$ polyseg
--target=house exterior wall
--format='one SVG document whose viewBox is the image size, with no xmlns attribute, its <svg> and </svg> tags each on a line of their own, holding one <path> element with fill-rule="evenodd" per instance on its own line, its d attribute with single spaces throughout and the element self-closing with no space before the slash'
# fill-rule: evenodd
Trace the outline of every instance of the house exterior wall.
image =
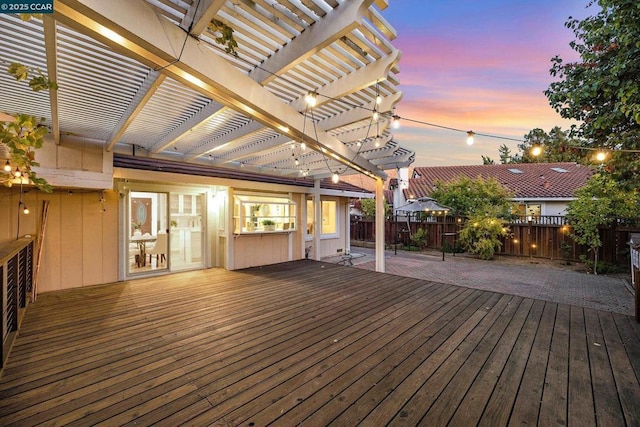
<svg viewBox="0 0 640 427">
<path fill-rule="evenodd" d="M 19 207 L 20 189 L 17 185 L 10 188 L 0 188 L 0 225 L 0 246 L 16 239 L 19 219 L 19 235 L 38 235 L 42 212 L 42 201 L 49 200 L 48 217 L 39 272 L 38 291 L 45 292 L 115 282 L 123 279 L 121 229 L 121 209 L 127 194 L 116 189 L 59 189 L 48 195 L 30 187 L 23 189 L 22 200 L 31 210 L 26 216 Z M 116 168 L 113 176 L 119 182 L 134 181 L 146 188 L 195 188 L 211 189 L 207 192 L 210 207 L 207 216 L 206 260 L 204 267 L 221 267 L 237 269 L 305 258 L 306 210 L 306 199 L 311 189 L 301 187 L 250 182 Z M 293 232 L 234 236 L 232 228 L 232 213 L 227 210 L 220 216 L 217 210 L 212 213 L 214 188 L 228 187 L 227 203 L 235 191 L 262 191 L 289 195 L 296 202 L 297 230 Z M 322 240 L 320 249 L 322 256 L 336 255 L 338 249 L 347 250 L 349 229 L 347 222 L 348 196 L 322 196 L 338 202 L 338 236 Z M 76 187 L 82 186 L 82 180 L 77 180 Z"/>
<path fill-rule="evenodd" d="M 3 202 L 0 206 L 0 223 L 9 225 L 0 228 L 0 244 L 5 244 L 17 238 L 18 215 L 20 215 L 20 235 L 37 235 L 41 221 L 43 201 L 49 200 L 48 218 L 43 242 L 42 257 L 38 272 L 38 291 L 44 292 L 114 282 L 118 280 L 118 195 L 113 191 L 104 191 L 104 203 L 99 202 L 103 192 L 57 191 L 49 195 L 33 189 L 22 196 L 23 202 L 29 207 L 30 213 L 26 216 L 18 207 L 20 195 L 19 188 L 14 187 L 10 189 L 0 189 L 0 197 Z"/>
</svg>

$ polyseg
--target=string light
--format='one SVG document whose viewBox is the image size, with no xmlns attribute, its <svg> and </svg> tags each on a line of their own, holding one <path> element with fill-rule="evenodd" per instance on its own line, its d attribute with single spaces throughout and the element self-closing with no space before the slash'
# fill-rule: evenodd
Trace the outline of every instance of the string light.
<svg viewBox="0 0 640 427">
<path fill-rule="evenodd" d="M 4 171 L 9 172 L 11 171 L 11 166 L 9 160 L 7 160 L 4 166 Z"/>
<path fill-rule="evenodd" d="M 339 182 L 340 178 L 338 173 L 336 172 L 334 172 L 332 176 L 332 181 L 335 185 L 336 184 Z"/>
<path fill-rule="evenodd" d="M 600 151 L 596 153 L 596 160 L 600 162 L 603 162 L 606 158 L 606 153 L 602 151 Z"/>
<path fill-rule="evenodd" d="M 309 92 L 305 97 L 305 101 L 308 106 L 311 107 L 315 107 L 317 102 L 317 93 L 315 92 Z"/>
<path fill-rule="evenodd" d="M 537 156 L 541 154 L 542 152 L 542 148 L 538 145 L 536 145 L 531 148 L 531 153 L 533 156 Z"/>
<path fill-rule="evenodd" d="M 20 167 L 16 167 L 16 169 L 14 173 L 14 175 L 16 178 L 20 178 L 22 174 L 19 168 Z"/>
<path fill-rule="evenodd" d="M 474 137 L 475 133 L 472 131 L 467 131 L 467 137 L 466 142 L 469 146 L 474 144 Z"/>
</svg>

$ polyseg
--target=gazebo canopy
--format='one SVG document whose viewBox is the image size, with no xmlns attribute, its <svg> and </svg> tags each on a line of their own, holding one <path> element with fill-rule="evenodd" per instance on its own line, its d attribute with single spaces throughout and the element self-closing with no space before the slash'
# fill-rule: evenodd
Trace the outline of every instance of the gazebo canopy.
<svg viewBox="0 0 640 427">
<path fill-rule="evenodd" d="M 424 197 L 425 198 L 420 198 L 405 205 L 396 209 L 397 213 L 401 214 L 417 216 L 420 214 L 446 215 L 447 212 L 451 210 L 451 208 L 440 204 L 432 198 Z"/>
</svg>

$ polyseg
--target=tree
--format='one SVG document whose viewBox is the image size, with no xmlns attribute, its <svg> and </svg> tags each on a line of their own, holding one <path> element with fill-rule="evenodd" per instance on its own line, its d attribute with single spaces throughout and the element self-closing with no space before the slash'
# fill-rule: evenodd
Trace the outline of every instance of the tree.
<svg viewBox="0 0 640 427">
<path fill-rule="evenodd" d="M 585 245 L 594 253 L 594 274 L 597 274 L 598 256 L 598 249 L 602 244 L 598 227 L 612 225 L 619 218 L 630 218 L 636 216 L 639 207 L 640 197 L 636 190 L 626 190 L 619 187 L 614 179 L 608 173 L 597 173 L 591 177 L 585 186 L 576 191 L 577 199 L 569 203 L 567 211 L 567 217 L 573 228 L 571 236 L 577 243 Z"/>
<path fill-rule="evenodd" d="M 376 201 L 373 197 L 368 199 L 361 199 L 361 211 L 365 217 L 375 217 L 376 209 Z M 390 214 L 390 207 L 386 200 L 383 201 L 384 207 L 385 217 Z"/>
<path fill-rule="evenodd" d="M 584 164 L 589 164 L 593 163 L 585 150 L 581 148 L 585 144 L 578 139 L 569 137 L 569 131 L 564 131 L 559 127 L 556 126 L 548 133 L 539 128 L 534 129 L 524 136 L 524 143 L 517 145 L 522 154 L 516 157 L 518 163 L 551 162 L 574 162 Z M 532 149 L 537 146 L 540 150 L 539 154 L 534 154 Z"/>
<path fill-rule="evenodd" d="M 491 165 L 495 164 L 495 161 L 490 158 L 490 157 L 482 155 L 483 166 L 484 165 Z"/>
<path fill-rule="evenodd" d="M 430 196 L 442 204 L 451 208 L 450 213 L 455 215 L 466 216 L 482 215 L 496 217 L 508 217 L 512 212 L 512 203 L 509 199 L 513 197 L 512 193 L 498 182 L 495 178 L 484 179 L 480 177 L 473 180 L 464 176 L 460 176 L 456 180 L 448 182 L 443 182 L 439 181 L 435 183 L 434 188 Z"/>
<path fill-rule="evenodd" d="M 472 180 L 464 175 L 449 183 L 437 182 L 430 196 L 439 202 L 451 208 L 451 213 L 468 217 L 460 233 L 460 243 L 465 249 L 483 259 L 492 259 L 496 249 L 500 247 L 500 237 L 505 235 L 508 231 L 504 227 L 502 218 L 506 218 L 510 216 L 513 210 L 513 204 L 509 199 L 513 197 L 512 193 L 504 187 L 494 178 L 484 179 L 480 177 Z"/>
<path fill-rule="evenodd" d="M 506 144 L 502 144 L 498 149 L 500 161 L 501 164 L 505 164 L 520 163 L 521 157 L 517 155 L 512 155 L 511 151 L 507 146 Z"/>
<path fill-rule="evenodd" d="M 558 55 L 552 59 L 551 75 L 559 79 L 551 84 L 545 93 L 551 105 L 562 117 L 579 121 L 580 125 L 572 127 L 571 137 L 581 137 L 591 148 L 607 148 L 614 151 L 607 166 L 618 182 L 632 188 L 640 186 L 637 176 L 640 165 L 640 156 L 637 152 L 621 150 L 640 150 L 640 90 L 637 78 L 640 73 L 640 9 L 637 0 L 595 0 L 588 3 L 592 8 L 596 3 L 600 8 L 598 13 L 581 21 L 571 18 L 565 23 L 566 27 L 572 29 L 576 38 L 569 46 L 581 56 L 579 61 L 565 64 Z"/>
</svg>

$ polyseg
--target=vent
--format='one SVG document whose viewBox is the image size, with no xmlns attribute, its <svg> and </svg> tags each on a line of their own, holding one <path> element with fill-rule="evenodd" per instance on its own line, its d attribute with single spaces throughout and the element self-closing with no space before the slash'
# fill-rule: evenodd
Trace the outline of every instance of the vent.
<svg viewBox="0 0 640 427">
<path fill-rule="evenodd" d="M 509 170 L 508 168 L 509 172 L 516 174 L 522 174 L 523 172 L 522 170 L 514 168 L 510 168 Z"/>
</svg>

